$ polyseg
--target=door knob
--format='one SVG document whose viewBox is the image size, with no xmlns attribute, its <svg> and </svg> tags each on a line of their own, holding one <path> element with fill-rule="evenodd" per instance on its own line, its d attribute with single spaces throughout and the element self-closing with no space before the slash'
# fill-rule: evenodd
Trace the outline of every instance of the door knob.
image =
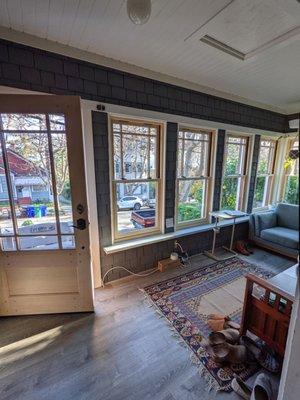
<svg viewBox="0 0 300 400">
<path fill-rule="evenodd" d="M 87 226 L 86 221 L 85 219 L 79 218 L 81 219 L 77 219 L 76 223 L 78 224 L 76 225 L 72 225 L 72 227 L 80 230 L 85 230 Z"/>
</svg>

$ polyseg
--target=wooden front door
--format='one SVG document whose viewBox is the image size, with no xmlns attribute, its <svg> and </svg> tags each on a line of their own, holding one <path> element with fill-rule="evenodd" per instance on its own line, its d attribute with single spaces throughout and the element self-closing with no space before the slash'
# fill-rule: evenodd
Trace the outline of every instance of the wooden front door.
<svg viewBox="0 0 300 400">
<path fill-rule="evenodd" d="M 24 95 L 0 95 L 0 315 L 15 315 L 93 311 L 93 298 L 86 190 L 80 100 L 74 96 Z"/>
</svg>

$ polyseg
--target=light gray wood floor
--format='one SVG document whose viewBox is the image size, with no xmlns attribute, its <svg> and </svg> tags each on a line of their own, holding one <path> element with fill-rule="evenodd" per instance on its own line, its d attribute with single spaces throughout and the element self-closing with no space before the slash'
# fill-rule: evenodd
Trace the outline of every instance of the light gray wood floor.
<svg viewBox="0 0 300 400">
<path fill-rule="evenodd" d="M 0 400 L 149 400 L 200 400 L 212 399 L 229 400 L 238 399 L 235 394 L 214 393 L 205 391 L 205 381 L 199 374 L 197 368 L 191 363 L 188 349 L 181 347 L 173 337 L 164 319 L 160 319 L 144 300 L 143 295 L 138 289 L 153 283 L 185 272 L 179 269 L 141 278 L 131 277 L 115 282 L 95 291 L 95 313 L 2 318 L 0 322 Z M 245 259 L 277 273 L 294 264 L 292 261 L 256 248 L 255 253 Z M 212 261 L 201 255 L 193 257 L 190 269 L 209 264 Z"/>
</svg>

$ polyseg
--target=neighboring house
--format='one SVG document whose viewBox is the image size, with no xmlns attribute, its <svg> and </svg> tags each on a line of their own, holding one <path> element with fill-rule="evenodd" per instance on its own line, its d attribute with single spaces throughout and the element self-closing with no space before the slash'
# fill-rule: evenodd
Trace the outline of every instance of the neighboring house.
<svg viewBox="0 0 300 400">
<path fill-rule="evenodd" d="M 145 200 L 156 196 L 153 191 L 149 185 L 149 183 L 136 183 L 135 185 L 131 185 L 130 190 L 127 190 L 126 185 L 118 185 L 117 190 L 117 195 L 119 201 L 123 196 L 134 195 L 139 197 Z M 130 179 L 134 179 L 135 177 L 139 178 L 139 174 L 142 173 L 142 162 L 134 163 L 128 161 L 124 162 L 124 178 L 129 180 Z M 116 173 L 119 174 L 120 172 L 120 162 L 115 163 Z M 128 158 L 130 159 L 130 155 Z M 136 172 L 135 170 L 136 167 Z"/>
<path fill-rule="evenodd" d="M 20 204 L 29 204 L 36 201 L 46 202 L 50 200 L 51 194 L 49 185 L 45 179 L 43 179 L 46 175 L 43 169 L 38 168 L 32 163 L 12 150 L 7 148 L 7 153 L 10 169 L 12 186 L 13 196 Z M 0 155 L 0 204 L 8 202 L 9 198 L 8 195 L 8 191 L 2 157 Z"/>
</svg>

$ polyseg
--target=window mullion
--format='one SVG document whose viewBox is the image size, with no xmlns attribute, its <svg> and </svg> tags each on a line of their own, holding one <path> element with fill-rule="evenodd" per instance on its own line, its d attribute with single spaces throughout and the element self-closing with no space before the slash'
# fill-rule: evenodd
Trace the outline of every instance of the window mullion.
<svg viewBox="0 0 300 400">
<path fill-rule="evenodd" d="M 7 186 L 8 192 L 11 211 L 12 220 L 14 232 L 14 236 L 16 243 L 16 249 L 20 251 L 20 245 L 18 235 L 17 237 L 18 231 L 17 219 L 16 215 L 14 202 L 12 186 L 10 170 L 6 147 L 5 141 L 4 139 L 4 135 L 1 131 L 3 125 L 2 124 L 2 117 L 0 114 L 0 138 L 2 150 L 2 153 L 4 169 L 6 177 Z"/>
<path fill-rule="evenodd" d="M 120 173 L 121 171 L 121 179 L 124 179 L 124 171 L 123 149 L 123 125 L 124 124 L 120 123 L 120 160 L 121 168 Z"/>
<path fill-rule="evenodd" d="M 185 132 L 183 132 L 182 135 L 182 149 L 181 166 L 181 177 L 182 177 L 185 175 L 183 174 L 184 170 L 185 154 Z"/>
<path fill-rule="evenodd" d="M 52 188 L 54 205 L 56 224 L 58 239 L 59 249 L 62 249 L 62 244 L 61 231 L 59 213 L 59 205 L 57 191 L 56 181 L 55 166 L 53 152 L 52 138 L 51 134 L 49 116 L 50 115 L 46 114 L 46 122 L 47 130 L 48 144 L 49 152 L 50 164 L 51 176 Z"/>
<path fill-rule="evenodd" d="M 151 178 L 150 173 L 150 136 L 148 136 L 147 145 L 147 176 L 149 180 Z"/>
</svg>

